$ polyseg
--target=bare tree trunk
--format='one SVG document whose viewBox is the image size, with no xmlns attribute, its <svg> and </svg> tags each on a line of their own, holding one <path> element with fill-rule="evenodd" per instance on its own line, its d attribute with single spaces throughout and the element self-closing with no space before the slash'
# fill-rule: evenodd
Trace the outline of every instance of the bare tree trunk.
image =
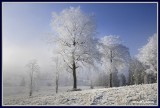
<svg viewBox="0 0 160 108">
<path fill-rule="evenodd" d="M 73 61 L 73 89 L 76 90 L 77 88 L 77 83 L 76 72 L 76 68 L 75 61 Z"/>
<path fill-rule="evenodd" d="M 112 87 L 112 60 L 113 56 L 112 55 L 112 51 L 110 51 L 111 55 L 110 59 L 111 67 L 110 73 L 111 71 L 110 76 L 110 87 Z"/>
<path fill-rule="evenodd" d="M 30 90 L 29 96 L 32 96 L 32 90 Z"/>
<path fill-rule="evenodd" d="M 59 69 L 58 65 L 60 65 L 57 57 L 56 62 L 56 93 L 58 93 L 59 80 Z"/>
<path fill-rule="evenodd" d="M 30 87 L 30 91 L 29 96 L 32 96 L 33 88 L 33 65 L 32 67 L 31 70 L 32 68 L 30 75 L 31 80 Z"/>
<path fill-rule="evenodd" d="M 58 93 L 58 82 L 59 78 L 57 76 L 56 78 L 56 93 Z"/>
<path fill-rule="evenodd" d="M 30 91 L 29 96 L 32 96 L 33 85 L 31 84 L 33 83 L 32 78 L 32 74 L 31 76 L 31 80 L 30 87 Z"/>
<path fill-rule="evenodd" d="M 91 81 L 90 88 L 93 89 L 93 87 L 92 78 Z"/>
<path fill-rule="evenodd" d="M 110 87 L 112 87 L 112 73 L 110 73 Z"/>
<path fill-rule="evenodd" d="M 76 73 L 76 69 L 75 56 L 74 58 L 75 53 L 74 55 L 75 52 L 73 50 L 72 54 L 73 60 L 72 68 L 73 72 L 73 90 L 76 90 L 77 88 L 77 82 Z M 75 39 L 74 37 L 73 45 L 75 48 L 76 44 Z"/>
<path fill-rule="evenodd" d="M 26 65 L 29 69 L 29 96 L 32 96 L 35 85 L 35 79 L 34 81 L 35 76 L 34 78 L 34 73 L 39 71 L 39 67 L 36 60 L 33 60 L 31 61 Z"/>
</svg>

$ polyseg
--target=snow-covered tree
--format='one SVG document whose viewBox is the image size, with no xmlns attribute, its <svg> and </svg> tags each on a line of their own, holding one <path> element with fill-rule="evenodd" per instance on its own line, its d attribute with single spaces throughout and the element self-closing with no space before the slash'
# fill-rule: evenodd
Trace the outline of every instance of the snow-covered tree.
<svg viewBox="0 0 160 108">
<path fill-rule="evenodd" d="M 112 74 L 112 84 L 114 87 L 118 87 L 120 85 L 120 81 L 118 77 L 118 71 L 115 67 L 115 69 Z M 123 79 L 122 82 L 123 84 Z"/>
<path fill-rule="evenodd" d="M 55 64 L 54 63 L 55 68 L 54 72 L 55 74 L 55 88 L 56 86 L 55 90 L 56 88 L 56 93 L 58 93 L 59 81 L 59 77 L 60 75 L 63 71 L 63 65 L 60 64 L 62 64 L 62 60 L 60 56 L 61 55 L 57 55 L 55 53 L 52 59 Z"/>
<path fill-rule="evenodd" d="M 126 79 L 124 75 L 123 74 L 122 72 L 121 76 L 122 82 L 122 86 L 125 86 L 126 84 Z"/>
<path fill-rule="evenodd" d="M 151 74 L 155 76 L 155 80 L 156 80 L 157 68 L 157 35 L 156 33 L 148 39 L 148 43 L 145 45 L 140 49 L 139 50 L 139 55 L 138 53 L 137 57 L 143 64 L 145 66 L 146 70 L 145 72 L 149 74 Z"/>
<path fill-rule="evenodd" d="M 27 72 L 29 75 L 29 96 L 32 96 L 33 91 L 35 86 L 34 82 L 35 82 L 36 77 L 38 74 L 40 68 L 38 64 L 36 59 L 34 59 L 30 61 L 29 62 L 26 66 L 28 68 Z"/>
<path fill-rule="evenodd" d="M 59 70 L 60 70 L 58 66 L 59 65 L 60 65 L 57 57 L 56 62 L 56 93 L 58 93 L 58 87 L 59 75 Z"/>
<path fill-rule="evenodd" d="M 102 55 L 102 63 L 104 68 L 106 72 L 110 74 L 109 76 L 110 80 L 110 87 L 112 87 L 112 75 L 117 69 L 121 69 L 128 63 L 130 58 L 129 49 L 123 45 L 122 44 L 122 43 L 119 37 L 118 36 L 114 36 L 110 35 L 111 36 L 106 36 L 100 39 L 100 44 L 101 44 L 99 48 L 100 48 L 100 51 Z"/>
<path fill-rule="evenodd" d="M 135 84 L 141 84 L 145 82 L 144 79 L 145 81 L 144 77 L 145 78 L 144 70 L 145 72 L 144 67 L 140 61 L 135 58 L 133 58 L 130 60 L 129 67 L 129 84 L 132 84 L 130 85 Z"/>
<path fill-rule="evenodd" d="M 87 76 L 87 80 L 89 81 L 90 88 L 93 89 L 95 84 L 95 80 L 97 73 L 96 74 L 97 70 L 96 66 L 92 65 L 89 65 L 85 67 L 87 68 L 86 71 L 87 71 L 85 75 Z"/>
<path fill-rule="evenodd" d="M 95 55 L 96 48 L 94 38 L 96 34 L 96 27 L 93 16 L 91 15 L 86 14 L 81 11 L 80 7 L 75 7 L 77 8 L 71 7 L 70 8 L 64 9 L 62 12 L 58 13 L 53 13 L 52 24 L 51 22 L 55 35 L 54 33 L 54 37 L 51 40 L 52 43 L 55 43 L 55 47 L 57 47 L 57 48 L 56 52 L 61 55 L 67 68 L 67 72 L 68 71 L 72 72 L 73 76 L 73 89 L 76 90 L 77 88 L 77 79 L 76 72 L 79 67 L 86 63 L 93 63 L 93 58 L 94 60 L 96 53 Z"/>
</svg>

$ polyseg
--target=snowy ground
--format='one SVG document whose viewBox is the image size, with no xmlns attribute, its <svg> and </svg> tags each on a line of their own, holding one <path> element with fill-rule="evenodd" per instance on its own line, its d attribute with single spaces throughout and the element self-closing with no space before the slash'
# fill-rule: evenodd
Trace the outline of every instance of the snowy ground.
<svg viewBox="0 0 160 108">
<path fill-rule="evenodd" d="M 107 88 L 92 89 L 90 90 L 86 88 L 88 87 L 83 87 L 83 90 L 81 91 L 67 92 L 64 90 L 65 91 L 60 91 L 60 93 L 56 94 L 51 90 L 53 89 L 44 90 L 37 92 L 36 91 L 32 97 L 27 96 L 28 94 L 21 93 L 24 95 L 4 95 L 3 100 L 3 104 L 6 105 L 157 105 L 157 83 L 153 84 L 137 85 L 121 87 Z"/>
</svg>

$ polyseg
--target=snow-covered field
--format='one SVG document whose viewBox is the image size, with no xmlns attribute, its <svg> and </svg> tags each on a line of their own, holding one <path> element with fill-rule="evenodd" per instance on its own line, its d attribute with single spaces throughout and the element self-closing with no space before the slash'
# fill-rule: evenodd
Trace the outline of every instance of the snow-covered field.
<svg viewBox="0 0 160 108">
<path fill-rule="evenodd" d="M 62 88 L 60 89 L 61 91 L 57 94 L 56 95 L 52 88 L 39 91 L 40 92 L 35 92 L 33 96 L 32 97 L 26 96 L 29 95 L 22 92 L 21 95 L 4 95 L 3 100 L 3 105 L 157 105 L 157 83 L 155 83 L 153 84 L 136 85 L 120 87 L 107 88 L 103 88 L 89 89 L 86 87 L 82 87 L 83 90 L 81 91 L 66 92 L 66 90 L 61 90 L 64 89 Z"/>
</svg>

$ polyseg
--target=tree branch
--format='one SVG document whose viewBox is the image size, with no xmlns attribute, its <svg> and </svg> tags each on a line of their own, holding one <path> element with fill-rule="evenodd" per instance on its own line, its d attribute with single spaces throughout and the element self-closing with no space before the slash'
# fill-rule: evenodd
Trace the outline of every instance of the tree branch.
<svg viewBox="0 0 160 108">
<path fill-rule="evenodd" d="M 64 62 L 65 62 L 70 69 L 73 69 L 67 62 L 64 58 L 63 54 L 61 53 L 60 53 L 63 57 Z M 64 53 L 65 53 L 65 52 L 64 51 Z"/>
</svg>

